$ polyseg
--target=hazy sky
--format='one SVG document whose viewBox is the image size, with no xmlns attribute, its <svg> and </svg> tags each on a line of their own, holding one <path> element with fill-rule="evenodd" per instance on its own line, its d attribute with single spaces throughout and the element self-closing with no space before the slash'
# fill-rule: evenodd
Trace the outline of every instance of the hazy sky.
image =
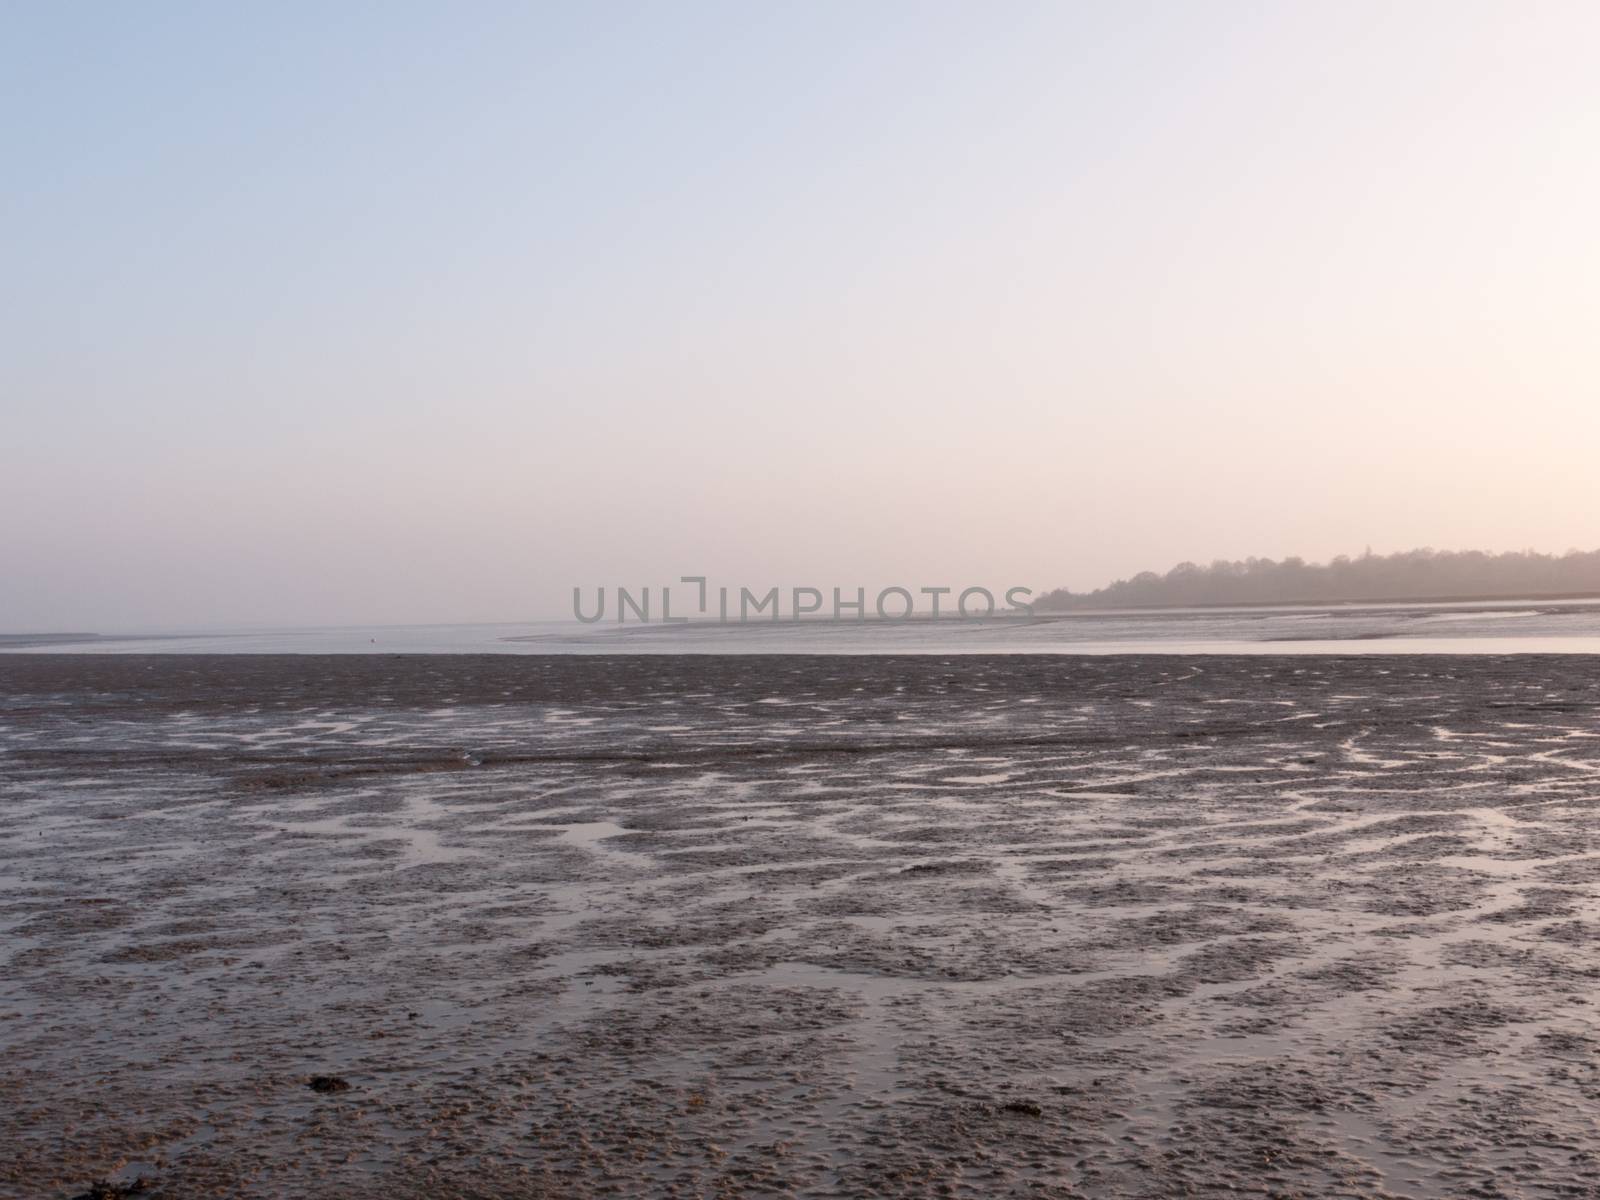
<svg viewBox="0 0 1600 1200">
<path fill-rule="evenodd" d="M 573 584 L 662 583 L 691 572 L 732 584 L 1090 586 L 1185 559 L 1442 548 L 1600 547 L 1600 70 L 1600 4 L 1559 2 L 942 4 L 117 4 L 53 1 L 0 6 L 0 329 L 0 629 L 518 619 L 566 614 Z"/>
</svg>

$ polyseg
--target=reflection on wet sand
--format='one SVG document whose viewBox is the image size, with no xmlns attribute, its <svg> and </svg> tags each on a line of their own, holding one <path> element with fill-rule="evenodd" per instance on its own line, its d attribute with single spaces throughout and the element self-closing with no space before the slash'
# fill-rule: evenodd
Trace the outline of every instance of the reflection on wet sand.
<svg viewBox="0 0 1600 1200">
<path fill-rule="evenodd" d="M 617 1195 L 1026 1196 L 1586 1194 L 1599 1072 L 1592 1006 L 1600 899 L 1600 671 L 1588 657 L 229 658 L 15 657 L 0 664 L 0 912 L 5 962 L 0 972 L 0 1194 L 73 1197 L 96 1178 L 149 1180 L 150 1195 L 417 1197 Z M 315 1075 L 349 1081 L 349 1090 L 312 1090 Z"/>
</svg>

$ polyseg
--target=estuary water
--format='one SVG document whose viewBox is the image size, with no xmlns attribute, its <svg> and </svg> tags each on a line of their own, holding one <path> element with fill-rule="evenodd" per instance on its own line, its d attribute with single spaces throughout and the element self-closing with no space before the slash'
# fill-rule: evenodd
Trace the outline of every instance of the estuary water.
<svg viewBox="0 0 1600 1200">
<path fill-rule="evenodd" d="M 381 653 L 636 654 L 710 653 L 883 654 L 1057 653 L 1066 654 L 1187 654 L 1600 653 L 1600 599 L 1103 611 L 966 620 L 918 618 L 891 620 L 753 620 L 746 623 L 691 622 L 684 624 L 555 621 L 508 623 L 120 631 L 90 635 L 27 634 L 0 636 L 0 651 L 115 653 Z"/>
</svg>

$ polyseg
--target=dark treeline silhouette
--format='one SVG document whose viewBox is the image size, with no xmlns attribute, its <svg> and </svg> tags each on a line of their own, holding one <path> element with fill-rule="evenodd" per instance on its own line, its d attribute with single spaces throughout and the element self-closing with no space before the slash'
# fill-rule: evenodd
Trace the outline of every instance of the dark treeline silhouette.
<svg viewBox="0 0 1600 1200">
<path fill-rule="evenodd" d="M 1204 567 L 1185 561 L 1163 575 L 1149 571 L 1086 594 L 1075 594 L 1063 588 L 1048 593 L 1035 602 L 1035 610 L 1058 611 L 1086 607 L 1185 606 L 1195 605 L 1473 599 L 1582 595 L 1600 595 L 1600 551 L 1570 551 L 1561 557 L 1528 551 L 1499 554 L 1421 549 L 1384 556 L 1339 557 L 1327 564 L 1313 564 L 1294 557 L 1280 561 L 1253 558 L 1237 562 L 1218 561 Z"/>
</svg>

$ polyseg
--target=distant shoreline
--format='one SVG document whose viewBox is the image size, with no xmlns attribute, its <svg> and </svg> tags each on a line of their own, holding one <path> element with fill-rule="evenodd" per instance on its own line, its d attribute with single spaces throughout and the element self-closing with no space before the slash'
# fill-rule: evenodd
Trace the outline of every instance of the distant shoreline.
<svg viewBox="0 0 1600 1200">
<path fill-rule="evenodd" d="M 110 635 L 95 633 L 66 632 L 56 633 L 0 634 L 0 651 L 11 649 L 61 645 L 78 645 L 108 643 L 178 640 L 189 635 L 142 634 Z"/>
<path fill-rule="evenodd" d="M 998 613 L 966 620 L 932 614 L 843 620 L 824 617 L 725 624 L 714 620 L 594 626 L 571 621 L 415 626 L 315 627 L 180 633 L 111 634 L 74 631 L 0 634 L 0 659 L 43 654 L 105 655 L 110 654 L 533 654 L 935 654 L 1350 653 L 1366 651 L 1456 653 L 1600 653 L 1600 594 L 1585 592 L 1536 596 L 1459 597 L 1440 601 L 1401 600 L 1187 605 Z"/>
<path fill-rule="evenodd" d="M 102 635 L 94 633 L 72 632 L 56 633 L 14 634 L 0 634 L 0 648 L 19 646 L 49 645 L 58 644 L 74 644 L 106 640 Z"/>
<path fill-rule="evenodd" d="M 1078 614 L 1101 614 L 1127 612 L 1167 612 L 1208 609 L 1337 608 L 1394 606 L 1398 605 L 1491 604 L 1507 605 L 1531 602 L 1535 603 L 1592 601 L 1600 603 L 1600 591 L 1540 593 L 1512 592 L 1489 595 L 1436 595 L 1397 597 L 1364 597 L 1333 599 L 1297 599 L 1240 601 L 1201 601 L 1177 603 L 1101 605 L 1076 605 L 1046 608 L 1035 605 L 1035 616 L 1064 616 Z"/>
</svg>

